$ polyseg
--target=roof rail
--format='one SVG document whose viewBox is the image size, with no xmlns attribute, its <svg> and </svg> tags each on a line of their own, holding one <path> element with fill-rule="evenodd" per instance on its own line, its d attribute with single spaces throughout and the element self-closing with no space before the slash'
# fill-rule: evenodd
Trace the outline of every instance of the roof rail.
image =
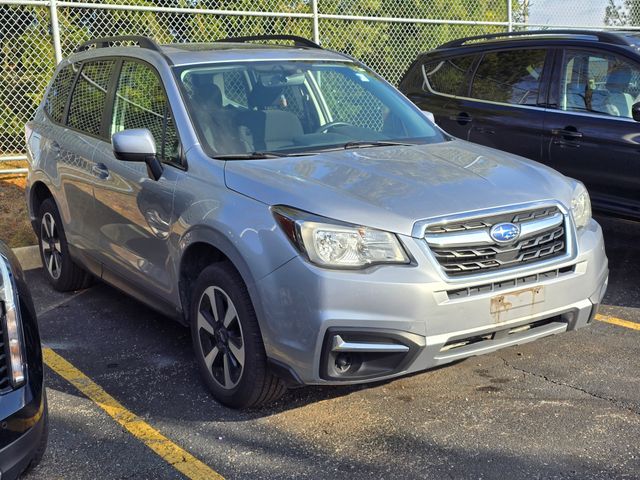
<svg viewBox="0 0 640 480">
<path fill-rule="evenodd" d="M 255 36 L 250 36 L 230 37 L 214 41 L 216 43 L 220 42 L 235 43 L 243 43 L 260 40 L 288 40 L 293 41 L 295 46 L 300 47 L 319 49 L 323 49 L 320 45 L 306 38 L 294 35 L 259 35 Z"/>
<path fill-rule="evenodd" d="M 159 45 L 154 40 L 144 36 L 130 35 L 128 36 L 119 36 L 96 38 L 83 43 L 76 48 L 75 53 L 77 53 L 88 50 L 93 44 L 97 48 L 106 48 L 111 47 L 113 43 L 128 41 L 137 43 L 139 47 L 153 50 L 161 52 Z"/>
<path fill-rule="evenodd" d="M 506 32 L 467 37 L 451 41 L 440 45 L 437 49 L 459 47 L 465 45 L 466 43 L 478 40 L 487 40 L 512 37 L 522 37 L 540 35 L 577 35 L 594 37 L 600 42 L 627 46 L 630 44 L 620 36 L 612 32 L 602 31 L 571 29 L 559 29 L 557 30 L 537 30 L 514 32 Z"/>
</svg>

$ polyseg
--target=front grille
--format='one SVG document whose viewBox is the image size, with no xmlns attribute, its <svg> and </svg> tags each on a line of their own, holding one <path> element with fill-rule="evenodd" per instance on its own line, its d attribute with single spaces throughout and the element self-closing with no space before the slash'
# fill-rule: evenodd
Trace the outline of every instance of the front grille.
<svg viewBox="0 0 640 480">
<path fill-rule="evenodd" d="M 8 358 L 6 353 L 4 337 L 4 333 L 2 330 L 2 322 L 0 322 L 0 393 L 3 393 L 7 390 L 11 388 L 10 378 L 9 377 L 9 369 Z M 0 301 L 0 321 L 3 319 L 2 314 L 2 310 L 3 306 Z"/>
<path fill-rule="evenodd" d="M 425 238 L 434 256 L 446 274 L 450 276 L 457 276 L 494 271 L 537 262 L 564 255 L 567 249 L 564 217 L 556 206 L 494 215 L 462 221 L 449 222 L 427 226 Z M 508 222 L 518 225 L 523 233 L 512 243 L 498 243 L 491 239 L 489 232 L 492 226 L 503 222 Z"/>
</svg>

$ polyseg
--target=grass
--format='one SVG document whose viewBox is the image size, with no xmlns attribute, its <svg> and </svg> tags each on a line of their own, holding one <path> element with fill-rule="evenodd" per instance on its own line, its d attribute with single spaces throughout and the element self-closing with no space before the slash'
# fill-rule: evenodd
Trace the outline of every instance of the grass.
<svg viewBox="0 0 640 480">
<path fill-rule="evenodd" d="M 0 178 L 0 240 L 4 241 L 11 248 L 33 245 L 37 243 L 36 238 L 30 223 L 24 189 L 25 189 L 26 179 L 24 175 L 2 175 Z M 3 162 L 2 166 L 5 168 L 19 168 L 25 166 L 23 162 Z"/>
</svg>

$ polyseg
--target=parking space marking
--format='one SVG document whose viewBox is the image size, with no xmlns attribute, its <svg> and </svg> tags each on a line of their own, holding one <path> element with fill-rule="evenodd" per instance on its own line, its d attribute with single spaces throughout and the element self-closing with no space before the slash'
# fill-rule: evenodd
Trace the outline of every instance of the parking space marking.
<svg viewBox="0 0 640 480">
<path fill-rule="evenodd" d="M 640 323 L 634 322 L 629 321 L 606 315 L 597 314 L 595 319 L 599 321 L 604 322 L 623 327 L 640 331 Z"/>
<path fill-rule="evenodd" d="M 139 417 L 127 409 L 97 384 L 65 359 L 50 348 L 43 348 L 44 362 L 55 372 L 71 384 L 108 414 L 135 437 L 142 442 L 164 460 L 188 478 L 196 480 L 223 480 L 222 476 L 192 455 L 174 443 Z"/>
</svg>

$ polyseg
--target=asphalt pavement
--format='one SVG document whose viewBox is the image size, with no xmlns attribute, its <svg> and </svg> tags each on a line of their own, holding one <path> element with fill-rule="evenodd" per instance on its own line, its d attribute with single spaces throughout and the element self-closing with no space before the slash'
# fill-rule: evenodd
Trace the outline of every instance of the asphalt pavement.
<svg viewBox="0 0 640 480">
<path fill-rule="evenodd" d="M 281 401 L 267 408 L 241 412 L 222 407 L 213 400 L 197 374 L 188 330 L 103 283 L 73 294 L 57 294 L 45 283 L 41 270 L 28 270 L 27 276 L 37 306 L 43 344 L 68 361 L 145 424 L 225 478 L 350 478 L 491 479 L 640 478 L 640 329 L 640 286 L 640 223 L 599 218 L 603 225 L 611 269 L 610 284 L 601 313 L 627 322 L 627 327 L 599 321 L 581 330 L 555 336 L 392 381 L 357 387 L 309 387 L 290 391 Z M 43 462 L 27 479 L 153 479 L 184 478 L 173 460 L 162 457 L 59 374 L 46 369 L 51 431 L 49 447 Z"/>
</svg>

